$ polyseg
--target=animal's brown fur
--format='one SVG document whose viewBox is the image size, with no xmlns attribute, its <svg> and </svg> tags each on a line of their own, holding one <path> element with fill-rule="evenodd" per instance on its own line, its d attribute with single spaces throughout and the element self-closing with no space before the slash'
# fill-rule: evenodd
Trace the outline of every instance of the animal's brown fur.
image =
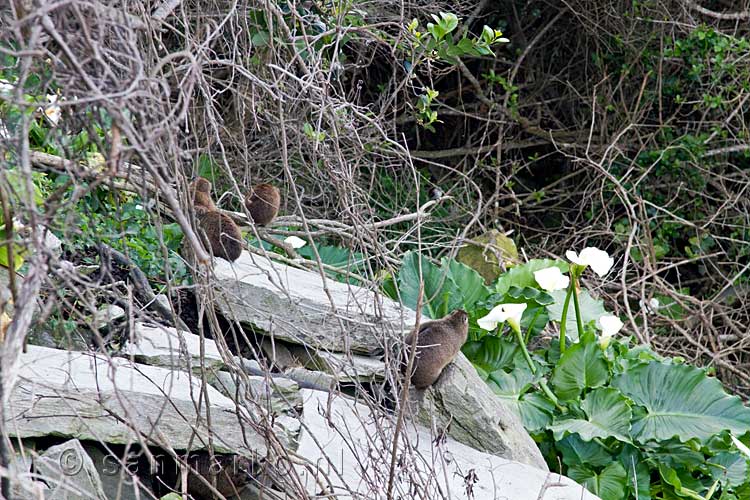
<svg viewBox="0 0 750 500">
<path fill-rule="evenodd" d="M 259 184 L 252 187 L 250 192 L 245 199 L 245 206 L 250 216 L 255 224 L 266 225 L 272 221 L 276 216 L 280 206 L 281 198 L 279 189 L 269 184 Z"/>
<path fill-rule="evenodd" d="M 194 208 L 199 209 L 197 210 L 204 209 L 210 211 L 218 210 L 211 197 L 212 187 L 210 181 L 202 177 L 199 177 L 191 183 L 191 195 Z"/>
<path fill-rule="evenodd" d="M 439 377 L 443 370 L 454 358 L 466 340 L 468 333 L 468 314 L 462 310 L 457 310 L 442 319 L 428 322 L 421 325 L 418 332 L 412 332 L 405 340 L 407 354 L 415 334 L 417 335 L 417 347 L 411 379 L 413 386 L 419 389 L 423 389 L 433 384 Z"/>
<path fill-rule="evenodd" d="M 237 259 L 241 255 L 242 249 L 242 235 L 238 227 L 230 217 L 225 214 L 218 211 L 211 211 L 209 210 L 202 213 L 196 211 L 197 218 L 200 225 L 200 229 L 204 232 L 214 256 L 223 258 L 231 262 Z"/>
<path fill-rule="evenodd" d="M 223 258 L 231 262 L 240 257 L 242 250 L 242 235 L 240 229 L 231 218 L 218 210 L 211 197 L 211 184 L 207 179 L 200 177 L 191 183 L 191 194 L 194 210 L 201 229 L 214 256 Z"/>
</svg>

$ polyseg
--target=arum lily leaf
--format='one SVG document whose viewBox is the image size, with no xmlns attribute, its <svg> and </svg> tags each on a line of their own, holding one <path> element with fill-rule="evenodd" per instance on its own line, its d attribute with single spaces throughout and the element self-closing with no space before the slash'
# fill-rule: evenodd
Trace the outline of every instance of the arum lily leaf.
<svg viewBox="0 0 750 500">
<path fill-rule="evenodd" d="M 602 352 L 594 341 L 571 345 L 562 356 L 554 370 L 551 382 L 555 387 L 557 396 L 563 400 L 572 400 L 577 398 L 581 393 L 583 389 L 602 387 L 608 378 L 608 368 Z"/>
<path fill-rule="evenodd" d="M 578 433 L 584 441 L 589 441 L 595 438 L 603 438 L 614 437 L 623 442 L 629 442 L 630 425 L 632 414 L 631 410 L 626 400 L 618 390 L 609 388 L 600 388 L 589 393 L 583 401 L 581 407 L 586 415 L 587 419 L 570 419 L 558 421 L 551 427 L 556 439 L 560 439 L 567 433 Z"/>
<path fill-rule="evenodd" d="M 645 413 L 634 420 L 632 434 L 640 443 L 652 440 L 664 441 L 674 437 L 684 442 L 694 438 L 704 442 L 716 434 L 726 430 L 740 436 L 750 429 L 750 408 L 745 407 L 738 397 L 727 395 L 718 380 L 708 377 L 704 371 L 690 366 L 655 362 L 631 368 L 613 380 L 613 385 L 639 405 L 645 407 Z"/>
</svg>

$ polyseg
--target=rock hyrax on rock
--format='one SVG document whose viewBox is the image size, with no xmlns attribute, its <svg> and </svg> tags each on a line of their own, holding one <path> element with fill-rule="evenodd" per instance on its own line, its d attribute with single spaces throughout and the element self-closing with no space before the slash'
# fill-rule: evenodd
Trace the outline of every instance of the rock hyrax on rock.
<svg viewBox="0 0 750 500">
<path fill-rule="evenodd" d="M 421 324 L 417 333 L 416 352 L 411 380 L 413 385 L 418 389 L 423 389 L 428 387 L 436 381 L 445 367 L 449 364 L 460 350 L 467 338 L 468 332 L 468 314 L 462 310 L 457 310 L 442 319 L 428 322 Z M 414 338 L 415 332 L 411 332 L 405 340 L 407 355 Z"/>
<path fill-rule="evenodd" d="M 277 215 L 280 205 L 281 199 L 279 189 L 269 184 L 259 184 L 252 187 L 250 192 L 246 197 L 244 202 L 247 210 L 251 218 L 255 224 L 265 225 L 271 222 Z"/>
<path fill-rule="evenodd" d="M 214 256 L 223 258 L 231 262 L 237 259 L 242 254 L 243 240 L 240 229 L 230 217 L 217 209 L 211 197 L 211 184 L 207 179 L 200 177 L 191 184 L 191 194 L 197 221 L 201 230 L 205 235 L 206 241 Z"/>
</svg>

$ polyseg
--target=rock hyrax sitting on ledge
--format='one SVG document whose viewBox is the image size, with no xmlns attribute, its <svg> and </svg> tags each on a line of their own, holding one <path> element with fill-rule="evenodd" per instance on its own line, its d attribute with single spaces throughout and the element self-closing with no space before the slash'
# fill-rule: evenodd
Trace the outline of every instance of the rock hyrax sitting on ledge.
<svg viewBox="0 0 750 500">
<path fill-rule="evenodd" d="M 418 389 L 425 389 L 436 381 L 445 367 L 452 361 L 466 340 L 468 333 L 468 314 L 462 310 L 457 310 L 442 319 L 428 322 L 421 324 L 417 334 L 416 351 L 411 379 L 413 385 Z M 415 332 L 411 332 L 405 340 L 407 355 L 412 344 Z"/>
<path fill-rule="evenodd" d="M 211 184 L 207 179 L 200 177 L 191 184 L 191 193 L 197 220 L 200 228 L 205 235 L 213 255 L 232 262 L 241 256 L 243 241 L 241 231 L 231 218 L 217 209 L 211 197 Z"/>
<path fill-rule="evenodd" d="M 259 184 L 252 187 L 245 199 L 245 206 L 251 218 L 255 224 L 261 225 L 265 225 L 271 222 L 277 215 L 280 205 L 281 199 L 279 189 L 269 184 Z"/>
</svg>

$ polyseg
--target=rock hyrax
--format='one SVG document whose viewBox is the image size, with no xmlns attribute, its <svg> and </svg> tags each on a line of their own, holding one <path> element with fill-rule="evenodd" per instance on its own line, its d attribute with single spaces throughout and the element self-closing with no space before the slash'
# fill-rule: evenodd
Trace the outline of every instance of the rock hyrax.
<svg viewBox="0 0 750 500">
<path fill-rule="evenodd" d="M 199 177 L 192 182 L 190 191 L 194 208 L 198 209 L 204 209 L 210 211 L 218 210 L 211 197 L 212 187 L 210 181 L 202 177 Z"/>
<path fill-rule="evenodd" d="M 211 197 L 211 183 L 206 179 L 199 176 L 191 185 L 191 195 L 196 216 L 200 228 L 205 235 L 207 245 L 211 250 L 214 256 L 223 258 L 232 262 L 241 256 L 243 239 L 240 229 L 231 218 L 217 209 Z"/>
<path fill-rule="evenodd" d="M 460 350 L 467 338 L 468 332 L 468 314 L 462 310 L 457 310 L 442 319 L 428 322 L 421 324 L 417 336 L 417 347 L 411 380 L 413 385 L 418 389 L 423 389 L 433 384 L 438 378 L 443 370 L 453 359 Z M 412 343 L 415 332 L 411 332 L 405 340 L 407 354 Z"/>
<path fill-rule="evenodd" d="M 280 205 L 281 198 L 279 189 L 269 184 L 259 184 L 252 187 L 251 191 L 246 197 L 244 203 L 251 218 L 255 224 L 265 225 L 271 222 L 277 215 Z"/>
<path fill-rule="evenodd" d="M 196 210 L 196 214 L 200 229 L 204 232 L 211 250 L 214 256 L 223 258 L 231 262 L 235 261 L 241 255 L 242 249 L 242 234 L 238 227 L 230 217 L 221 212 L 202 209 Z"/>
</svg>

